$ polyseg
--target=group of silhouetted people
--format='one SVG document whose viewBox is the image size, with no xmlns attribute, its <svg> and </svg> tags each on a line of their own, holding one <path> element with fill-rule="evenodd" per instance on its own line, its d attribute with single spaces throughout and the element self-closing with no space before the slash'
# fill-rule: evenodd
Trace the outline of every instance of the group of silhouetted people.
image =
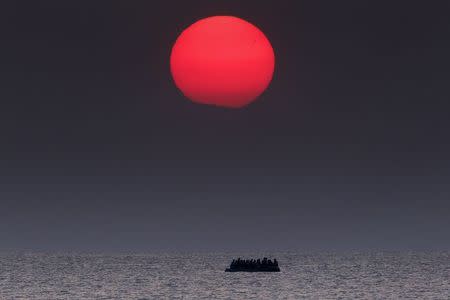
<svg viewBox="0 0 450 300">
<path fill-rule="evenodd" d="M 242 260 L 241 258 L 235 259 L 234 258 L 230 266 L 230 269 L 242 269 L 240 268 L 249 269 L 257 269 L 274 268 L 278 268 L 278 262 L 275 258 L 273 261 L 264 257 L 266 258 L 260 259 L 254 260 L 256 259 L 250 259 Z"/>
</svg>

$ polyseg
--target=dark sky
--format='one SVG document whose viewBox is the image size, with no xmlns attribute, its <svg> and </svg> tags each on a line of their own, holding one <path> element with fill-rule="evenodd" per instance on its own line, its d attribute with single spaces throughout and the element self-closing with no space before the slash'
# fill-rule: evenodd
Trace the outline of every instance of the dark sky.
<svg viewBox="0 0 450 300">
<path fill-rule="evenodd" d="M 142 251 L 166 250 L 357 249 L 450 249 L 450 119 L 450 3 L 446 1 L 110 1 L 12 1 L 2 1 L 0 8 L 0 249 Z M 199 19 L 214 15 L 235 15 L 254 23 L 266 33 L 276 52 L 276 73 L 270 88 L 259 100 L 244 109 L 234 110 L 197 105 L 185 99 L 173 84 L 168 66 L 171 46 L 184 28 Z"/>
</svg>

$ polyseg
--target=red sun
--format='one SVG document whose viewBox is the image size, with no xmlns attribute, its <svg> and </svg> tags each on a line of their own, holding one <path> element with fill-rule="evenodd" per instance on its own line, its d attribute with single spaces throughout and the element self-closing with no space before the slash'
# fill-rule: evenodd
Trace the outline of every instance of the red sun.
<svg viewBox="0 0 450 300">
<path fill-rule="evenodd" d="M 216 16 L 203 19 L 193 24 L 182 32 L 172 49 L 171 58 L 171 71 L 176 85 L 186 97 L 197 103 L 235 108 L 242 107 L 254 101 L 266 90 L 272 79 L 275 65 L 275 58 L 272 46 L 262 31 L 250 23 L 237 17 L 227 16 Z"/>
</svg>

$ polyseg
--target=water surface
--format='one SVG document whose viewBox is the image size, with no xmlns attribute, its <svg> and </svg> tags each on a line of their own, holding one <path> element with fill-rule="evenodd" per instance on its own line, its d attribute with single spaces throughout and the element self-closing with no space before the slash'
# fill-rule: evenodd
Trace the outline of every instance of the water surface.
<svg viewBox="0 0 450 300">
<path fill-rule="evenodd" d="M 450 299 L 450 252 L 396 253 L 381 252 L 379 253 L 351 253 L 345 254 L 323 253 L 310 254 L 294 253 L 272 253 L 280 263 L 281 273 L 225 273 L 224 269 L 237 254 L 188 254 L 168 255 L 158 254 L 122 255 L 78 254 L 0 254 L 0 299 L 303 299 L 333 299 L 338 298 L 351 299 L 403 299 L 407 298 L 426 299 Z"/>
</svg>

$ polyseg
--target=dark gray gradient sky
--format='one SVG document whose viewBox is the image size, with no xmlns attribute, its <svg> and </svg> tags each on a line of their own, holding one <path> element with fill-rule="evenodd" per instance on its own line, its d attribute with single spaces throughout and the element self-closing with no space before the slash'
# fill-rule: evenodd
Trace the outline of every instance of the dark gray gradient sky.
<svg viewBox="0 0 450 300">
<path fill-rule="evenodd" d="M 349 249 L 377 248 L 402 249 L 450 248 L 450 136 L 450 3 L 446 1 L 78 1 L 1 1 L 0 11 L 0 249 L 132 250 L 137 251 L 170 250 Z M 232 110 L 196 105 L 185 99 L 174 86 L 169 71 L 170 49 L 181 30 L 200 18 L 218 14 L 229 14 L 244 18 L 260 27 L 272 42 L 277 57 L 276 74 L 268 91 L 255 103 L 241 110 Z"/>
</svg>

